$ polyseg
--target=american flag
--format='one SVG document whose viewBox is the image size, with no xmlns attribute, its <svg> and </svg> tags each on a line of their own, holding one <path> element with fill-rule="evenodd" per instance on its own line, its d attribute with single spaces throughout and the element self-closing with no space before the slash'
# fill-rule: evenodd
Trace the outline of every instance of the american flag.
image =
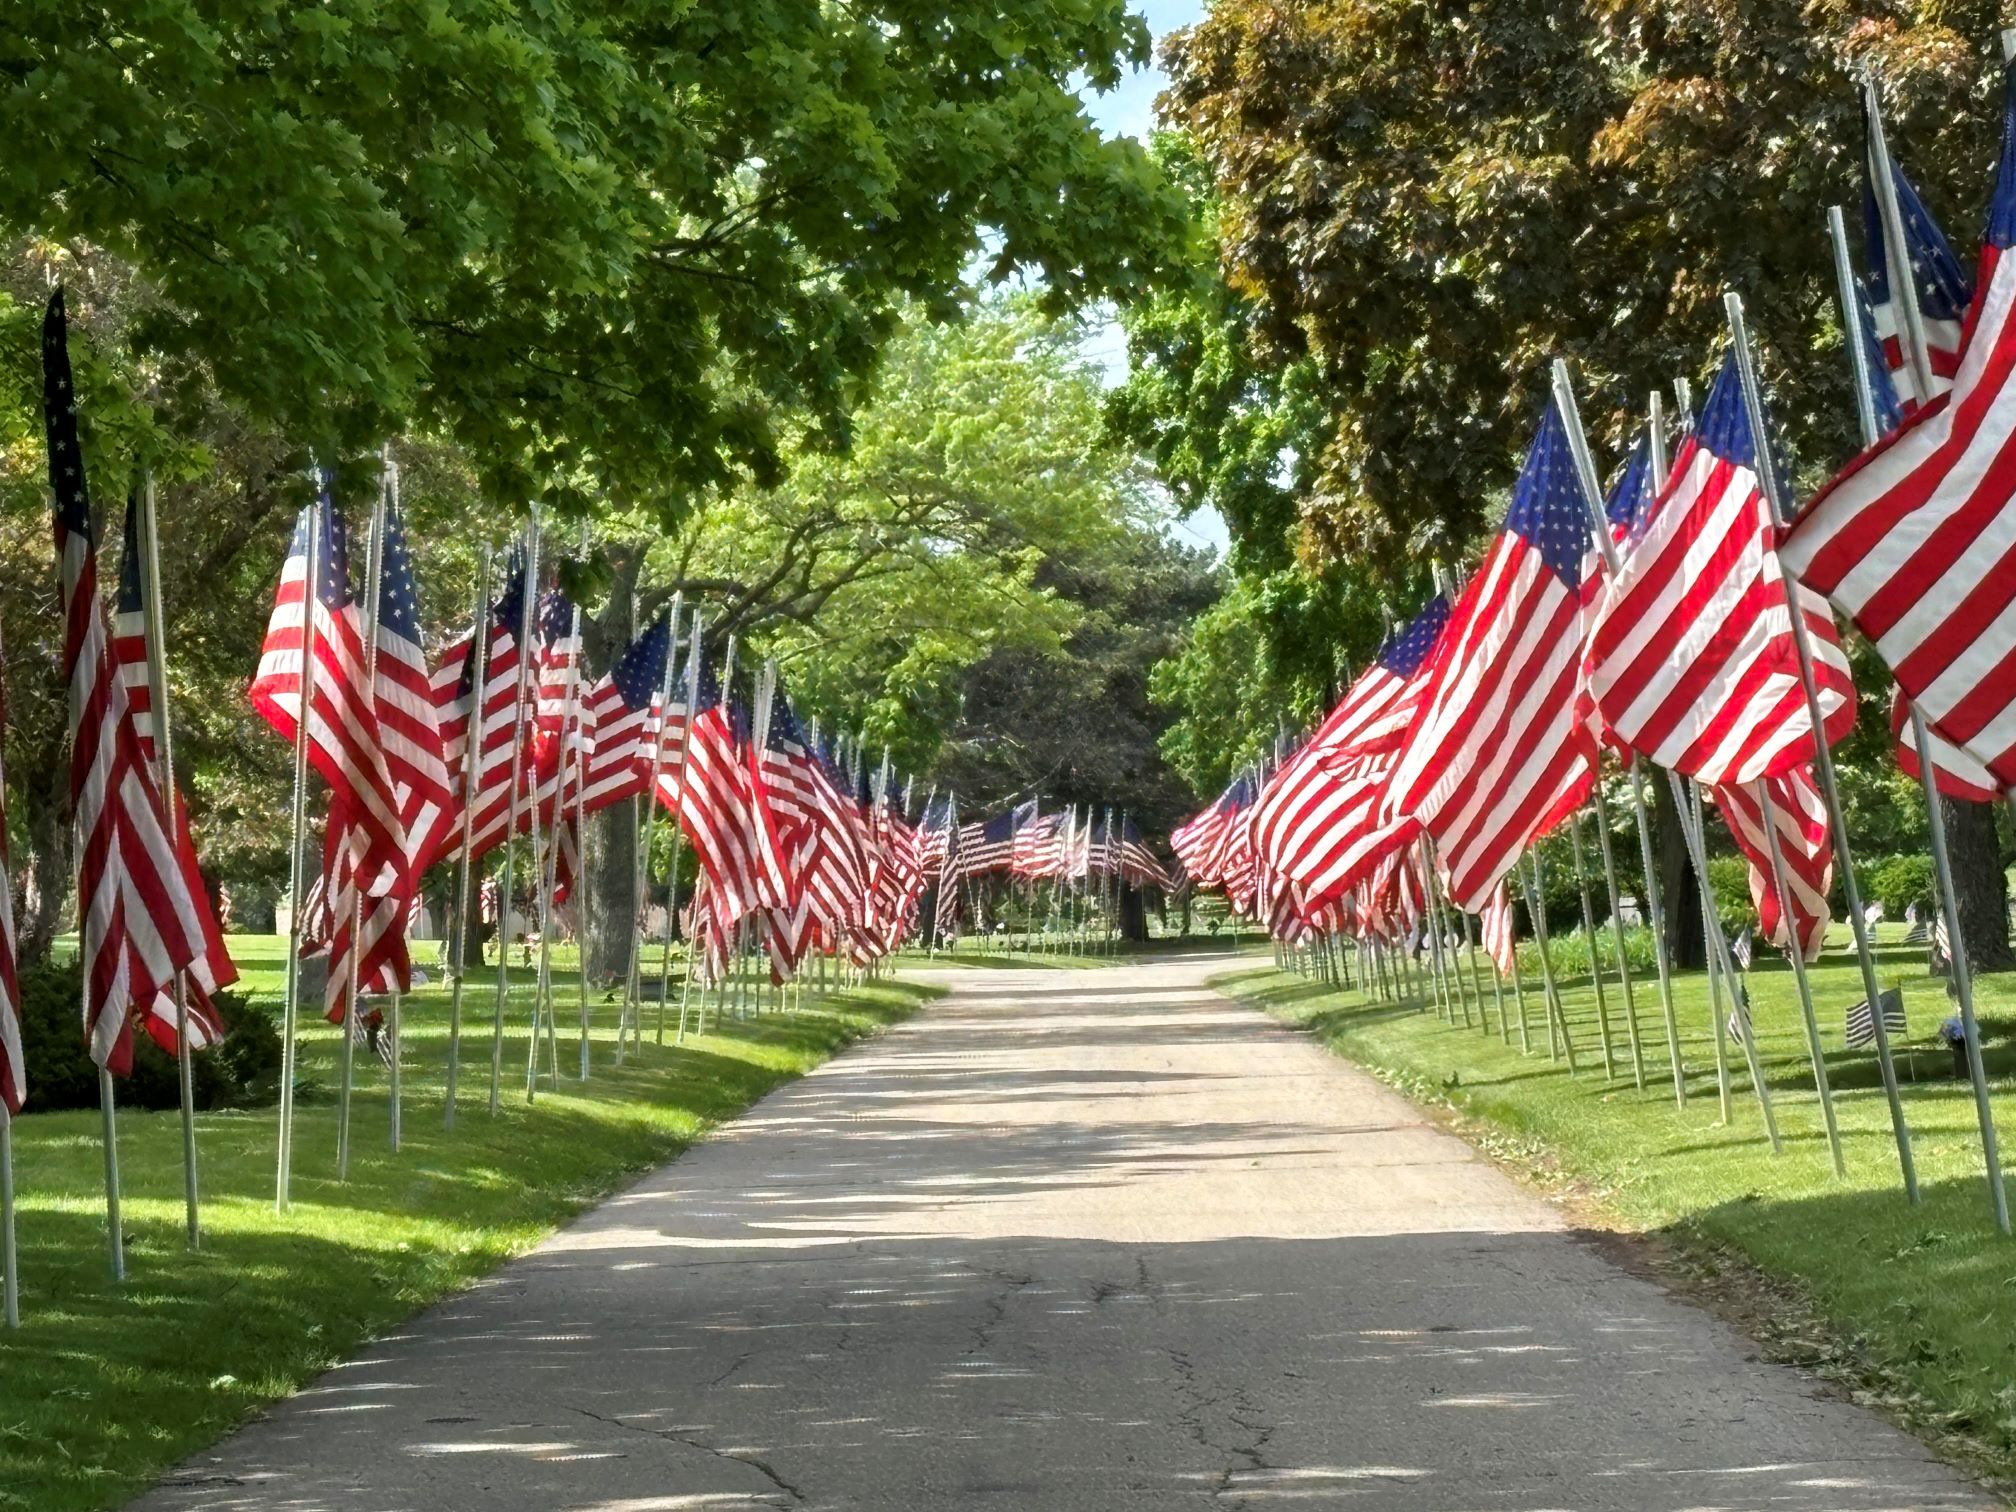
<svg viewBox="0 0 2016 1512">
<path fill-rule="evenodd" d="M 1938 733 L 1970 753 L 2006 788 L 2016 777 L 2016 617 L 2008 614 L 2008 579 L 2016 525 L 2016 495 L 1996 469 L 2016 437 L 2016 262 L 2005 254 L 2016 237 L 2016 73 L 2005 90 L 2004 141 L 1981 265 L 1980 291 L 1969 318 L 1966 344 L 1951 392 L 1920 410 L 1901 431 L 1863 454 L 1809 505 L 1780 548 L 1786 567 L 1852 617 Z"/>
<path fill-rule="evenodd" d="M 1994 776 L 1970 754 L 1928 727 L 1926 733 L 1932 753 L 1936 788 L 1945 797 L 1974 802 L 1995 802 L 2000 796 Z M 1917 745 L 1910 723 L 1909 708 L 1900 691 L 1893 687 L 1890 705 L 1890 717 L 1895 757 L 1904 772 L 1916 780 L 1920 773 Z"/>
<path fill-rule="evenodd" d="M 917 857 L 920 865 L 933 873 L 942 868 L 953 841 L 953 832 L 956 825 L 955 806 L 950 795 L 940 798 L 934 794 L 928 797 L 917 827 Z"/>
<path fill-rule="evenodd" d="M 1652 476 L 1649 437 L 1642 433 L 1636 441 L 1623 467 L 1613 481 L 1605 500 L 1605 513 L 1615 539 L 1621 542 L 1635 534 L 1654 503 L 1659 481 Z"/>
<path fill-rule="evenodd" d="M 1748 971 L 1752 967 L 1754 955 L 1754 937 L 1752 929 L 1746 925 L 1729 939 L 1729 952 L 1732 960 L 1739 970 Z"/>
<path fill-rule="evenodd" d="M 122 549 L 119 589 L 115 598 L 111 654 L 119 668 L 139 749 L 158 792 L 168 796 L 156 743 L 146 636 L 149 610 L 140 560 L 137 499 L 129 499 Z M 204 943 L 202 952 L 190 964 L 184 976 L 184 998 L 189 1012 L 188 1041 L 196 1049 L 221 1041 L 226 1029 L 211 1003 L 212 995 L 239 978 L 201 876 L 186 804 L 177 795 L 172 816 L 180 890 L 178 897 L 187 900 Z M 177 1050 L 177 1010 L 172 982 L 141 1005 L 144 1026 L 155 1043 L 172 1054 Z"/>
<path fill-rule="evenodd" d="M 376 654 L 367 665 L 371 716 L 381 744 L 380 759 L 395 801 L 403 852 L 397 871 L 372 875 L 360 868 L 372 841 L 354 806 L 332 798 L 325 858 L 324 894 L 327 901 L 329 961 L 325 1007 L 331 1022 L 342 1022 L 347 1011 L 353 926 L 356 930 L 358 988 L 361 993 L 409 991 L 411 980 L 405 920 L 428 856 L 438 850 L 453 814 L 452 780 L 443 752 L 430 674 L 421 640 L 417 590 L 397 499 L 387 499 L 382 515 L 378 593 L 373 619 Z"/>
<path fill-rule="evenodd" d="M 4 656 L 0 656 L 0 1100 L 10 1116 L 20 1111 L 26 1099 L 25 1063 L 20 1034 L 20 1002 L 13 906 L 11 896 L 11 859 L 7 836 L 4 734 L 7 727 Z"/>
<path fill-rule="evenodd" d="M 1034 814 L 1016 829 L 1012 842 L 1009 868 L 1010 874 L 1025 881 L 1059 875 L 1061 860 L 1061 829 L 1063 818 L 1061 813 L 1039 814 Z"/>
<path fill-rule="evenodd" d="M 1928 394 L 1920 395 L 1914 369 L 1905 348 L 1901 302 L 1897 295 L 1877 197 L 1874 132 L 1871 128 L 1864 163 L 1865 246 L 1873 323 L 1887 373 L 1905 415 L 1917 412 L 1923 402 L 1949 391 L 1959 366 L 1965 318 L 1974 293 L 1966 270 L 1893 155 L 1890 165 L 1906 254 L 1929 351 L 1932 384 Z"/>
<path fill-rule="evenodd" d="M 1315 757 L 1298 767 L 1298 795 L 1288 804 L 1289 823 L 1270 825 L 1264 799 L 1256 809 L 1255 832 L 1262 865 L 1278 871 L 1298 889 L 1305 907 L 1318 907 L 1352 890 L 1385 856 L 1408 841 L 1415 827 L 1411 816 L 1383 822 L 1381 818 L 1402 735 L 1421 710 L 1451 613 L 1446 598 L 1436 597 L 1387 643 L 1317 734 Z"/>
<path fill-rule="evenodd" d="M 1749 414 L 1732 350 L 1721 367 L 1695 430 L 1684 440 L 1665 489 L 1596 610 L 1584 656 L 1590 696 L 1613 738 L 1659 765 L 1711 784 L 1746 783 L 1812 760 L 1814 747 L 1790 616 L 1795 595 L 1803 608 L 1830 745 L 1853 729 L 1855 710 L 1853 678 L 1824 600 L 1787 582 L 1774 548 L 1776 529 L 1760 478 Z"/>
<path fill-rule="evenodd" d="M 1119 847 L 1118 864 L 1123 880 L 1134 886 L 1152 885 L 1166 892 L 1174 891 L 1174 880 L 1158 858 L 1148 846 L 1139 828 L 1131 818 L 1123 815 L 1119 827 Z M 1109 811 L 1108 822 L 1110 828 L 1111 818 Z"/>
<path fill-rule="evenodd" d="M 81 960 L 84 966 L 83 1022 L 94 1061 L 124 1076 L 131 1066 L 130 1008 L 154 1003 L 162 989 L 204 952 L 203 894 L 188 894 L 109 639 L 97 582 L 96 538 L 79 435 L 62 288 L 50 297 L 43 328 L 44 412 L 56 553 L 60 564 L 65 632 L 63 656 L 72 743 L 69 786 L 77 837 Z"/>
<path fill-rule="evenodd" d="M 1550 403 L 1519 478 L 1505 525 L 1455 608 L 1417 717 L 1401 750 L 1383 813 L 1387 820 L 1414 818 L 1434 837 L 1451 898 L 1464 912 L 1478 911 L 1521 852 L 1585 799 L 1595 776 L 1594 743 L 1578 712 L 1583 573 L 1591 536 L 1563 421 Z"/>
<path fill-rule="evenodd" d="M 937 893 L 934 912 L 934 930 L 940 938 L 956 935 L 960 911 L 960 878 L 962 874 L 960 848 L 963 833 L 959 827 L 956 794 L 948 794 L 945 800 L 942 831 L 943 841 L 937 872 Z"/>
<path fill-rule="evenodd" d="M 1212 803 L 1171 832 L 1170 844 L 1186 874 L 1200 886 L 1215 885 L 1217 878 L 1206 873 L 1210 860 L 1222 848 L 1226 829 L 1233 815 L 1246 807 L 1252 799 L 1251 775 L 1243 773 L 1230 783 Z"/>
<path fill-rule="evenodd" d="M 697 694 L 690 719 L 684 768 L 678 784 L 679 819 L 710 883 L 712 916 L 725 929 L 764 903 L 755 846 L 752 801 L 738 720 L 723 693 L 716 673 L 703 655 L 699 664 Z"/>
<path fill-rule="evenodd" d="M 1844 1018 L 1844 1038 L 1848 1048 L 1858 1048 L 1876 1040 L 1876 1027 L 1868 1000 L 1864 998 L 1847 1009 Z M 1902 1037 L 1908 1034 L 1908 1025 L 1900 990 L 1894 988 L 1880 992 L 1879 999 L 1886 1034 Z"/>
<path fill-rule="evenodd" d="M 1766 941 L 1785 950 L 1793 943 L 1785 921 L 1789 912 L 1805 960 L 1817 959 L 1829 920 L 1827 897 L 1832 879 L 1832 842 L 1825 805 L 1810 767 L 1801 767 L 1752 785 L 1725 785 L 1710 789 L 1747 864 L 1750 892 Z M 1775 883 L 1763 810 L 1755 789 L 1768 786 L 1791 896 L 1781 900 Z"/>
<path fill-rule="evenodd" d="M 472 861 L 501 843 L 508 825 L 513 756 L 521 750 L 518 701 L 521 664 L 518 640 L 524 617 L 526 562 L 522 546 L 513 550 L 503 593 L 486 609 L 482 631 L 488 636 L 477 769 L 473 786 L 475 812 L 470 821 Z M 435 860 L 451 858 L 459 852 L 462 799 L 460 789 L 465 769 L 467 736 L 476 666 L 471 656 L 474 634 L 452 644 L 433 675 L 431 689 L 446 765 L 456 784 L 455 820 L 447 826 Z"/>
<path fill-rule="evenodd" d="M 1020 827 L 1037 816 L 1037 802 L 1031 799 L 987 820 L 967 825 L 961 832 L 958 843 L 961 876 L 973 876 L 1008 870 L 1012 860 L 1015 837 Z"/>
<path fill-rule="evenodd" d="M 649 784 L 658 721 L 654 714 L 671 660 L 672 636 L 669 615 L 662 615 L 620 652 L 609 670 L 583 696 L 580 719 L 587 733 L 585 789 L 579 797 L 582 812 L 593 813 L 644 791 Z"/>
<path fill-rule="evenodd" d="M 868 886 L 868 864 L 858 809 L 846 795 L 846 783 L 829 753 L 801 733 L 803 756 L 793 758 L 810 798 L 807 802 L 808 843 L 800 865 L 800 875 L 815 916 L 823 925 L 830 940 L 837 941 L 864 923 L 864 901 Z M 791 749 L 788 726 L 785 750 Z"/>
<path fill-rule="evenodd" d="M 591 736 L 582 719 L 580 610 L 557 586 L 541 595 L 538 607 L 539 642 L 536 654 L 537 671 L 528 778 L 533 792 L 533 803 L 521 815 L 522 824 L 551 827 L 573 809 Z"/>
<path fill-rule="evenodd" d="M 301 510 L 284 564 L 257 671 L 248 693 L 253 706 L 282 739 L 293 742 L 302 701 L 303 608 L 310 542 L 316 542 L 316 602 L 313 609 L 314 653 L 307 723 L 309 760 L 331 789 L 331 815 L 341 810 L 365 846 L 354 862 L 368 893 L 378 894 L 406 867 L 405 837 L 367 682 L 361 612 L 349 586 L 347 533 L 330 497 L 327 473 L 320 476 L 317 501 Z"/>
<path fill-rule="evenodd" d="M 1502 878 L 1492 891 L 1480 915 L 1481 943 L 1498 971 L 1506 975 L 1517 974 L 1515 925 L 1509 891 Z"/>
</svg>

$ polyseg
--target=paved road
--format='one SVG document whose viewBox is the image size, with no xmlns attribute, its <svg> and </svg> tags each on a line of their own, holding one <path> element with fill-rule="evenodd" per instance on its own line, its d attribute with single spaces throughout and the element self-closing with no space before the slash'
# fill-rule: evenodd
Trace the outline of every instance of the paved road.
<svg viewBox="0 0 2016 1512">
<path fill-rule="evenodd" d="M 1743 1341 L 1703 1314 L 1614 1268 L 1564 1230 L 1557 1215 L 1367 1077 L 1201 985 L 1222 963 L 1188 960 L 1106 971 L 965 971 L 931 1011 L 775 1095 L 730 1129 L 224 1443 L 137 1504 L 148 1512 L 741 1512 L 745 1509 L 1266 1509 L 1917 1509 L 1991 1506 L 1900 1434 L 1789 1371 L 1755 1362 Z"/>
</svg>

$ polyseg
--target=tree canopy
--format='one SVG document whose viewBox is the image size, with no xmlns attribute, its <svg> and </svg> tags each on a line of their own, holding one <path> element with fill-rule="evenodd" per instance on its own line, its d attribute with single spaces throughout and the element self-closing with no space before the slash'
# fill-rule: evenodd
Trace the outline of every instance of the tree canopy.
<svg viewBox="0 0 2016 1512">
<path fill-rule="evenodd" d="M 743 475 L 774 483 L 787 468 L 786 434 L 809 426 L 825 444 L 843 443 L 862 378 L 907 300 L 947 316 L 977 256 L 995 278 L 1031 274 L 1056 306 L 1136 289 L 1159 274 L 1180 234 L 1182 204 L 1132 141 L 1102 138 L 1074 93 L 1079 76 L 1104 87 L 1147 54 L 1147 30 L 1120 0 L 1039 0 L 949 12 L 903 5 L 514 5 L 495 0 L 351 0 L 309 8 L 246 0 L 152 0 L 140 5 L 13 0 L 0 9 L 0 134 L 9 144 L 0 229 L 49 250 L 103 251 L 136 271 L 138 299 L 121 335 L 157 398 L 204 380 L 254 422 L 328 456 L 354 454 L 415 428 L 459 443 L 491 498 L 588 510 L 611 500 L 671 517 L 692 497 Z"/>
</svg>

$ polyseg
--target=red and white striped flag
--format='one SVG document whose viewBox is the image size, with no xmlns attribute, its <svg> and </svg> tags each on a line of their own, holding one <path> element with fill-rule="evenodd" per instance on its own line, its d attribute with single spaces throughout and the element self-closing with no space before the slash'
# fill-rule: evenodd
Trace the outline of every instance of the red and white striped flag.
<svg viewBox="0 0 2016 1512">
<path fill-rule="evenodd" d="M 155 1002 L 162 988 L 204 952 L 203 899 L 186 888 L 108 636 L 104 607 L 99 598 L 95 535 L 78 427 L 62 288 L 50 298 L 43 328 L 44 415 L 53 503 L 54 542 L 61 572 L 65 675 L 72 746 L 69 787 L 76 827 L 84 1028 L 94 1061 L 122 1076 L 131 1066 L 131 1008 Z"/>
<path fill-rule="evenodd" d="M 483 611 L 481 625 L 449 646 L 431 678 L 431 690 L 446 766 L 454 786 L 454 801 L 439 844 L 429 863 L 459 855 L 465 805 L 473 802 L 475 811 L 469 822 L 472 861 L 500 843 L 507 829 L 513 755 L 522 750 L 518 701 L 521 661 L 518 639 L 523 621 L 526 565 L 523 545 L 513 549 L 503 594 Z M 489 639 L 482 658 L 484 678 L 473 797 L 464 794 L 469 721 L 475 703 L 473 649 L 479 632 Z"/>
<path fill-rule="evenodd" d="M 1825 805 L 1810 767 L 1801 767 L 1762 782 L 1768 786 L 1791 896 L 1781 900 L 1775 883 L 1762 805 L 1752 784 L 1715 787 L 1711 792 L 1748 864 L 1749 890 L 1766 940 L 1784 950 L 1792 939 L 1785 920 L 1789 914 L 1806 961 L 1818 957 L 1829 920 L 1827 897 L 1832 878 L 1832 844 Z"/>
<path fill-rule="evenodd" d="M 1433 836 L 1452 900 L 1465 912 L 1477 912 L 1522 851 L 1585 800 L 1593 783 L 1596 751 L 1586 723 L 1578 716 L 1583 574 L 1590 547 L 1589 523 L 1563 423 L 1551 403 L 1521 472 L 1505 525 L 1452 614 L 1418 718 L 1411 722 L 1383 811 L 1388 820 L 1415 819 Z"/>
<path fill-rule="evenodd" d="M 2007 254 L 2016 240 L 2016 69 L 2005 78 L 2003 146 L 1964 349 L 1951 391 L 1924 406 L 1892 437 L 1865 452 L 1811 502 L 1780 547 L 1787 568 L 1853 618 L 1938 733 L 1972 755 L 2004 788 L 2016 781 L 2016 616 L 2009 613 L 2009 578 L 2016 556 L 2016 494 L 2007 459 L 2016 452 L 2016 261 Z"/>
<path fill-rule="evenodd" d="M 166 796 L 155 738 L 152 689 L 146 642 L 148 610 L 139 553 L 137 500 L 129 499 L 122 548 L 119 588 L 115 599 L 111 652 L 123 682 L 139 749 L 158 791 Z M 177 797 L 174 815 L 178 884 L 201 931 L 204 947 L 185 972 L 183 997 L 189 1012 L 188 1039 L 192 1048 L 204 1048 L 221 1040 L 226 1029 L 211 1003 L 212 995 L 239 978 L 201 876 L 186 804 Z M 141 1004 L 142 1024 L 156 1044 L 171 1054 L 177 1051 L 177 1008 L 172 980 Z"/>
<path fill-rule="evenodd" d="M 368 893 L 383 892 L 407 867 L 405 837 L 368 684 L 361 612 L 349 586 L 347 532 L 330 499 L 326 474 L 318 485 L 318 499 L 299 513 L 249 696 L 254 708 L 283 739 L 293 742 L 302 703 L 302 648 L 309 545 L 316 541 L 317 591 L 313 609 L 314 651 L 308 721 L 308 759 L 329 786 L 332 819 L 339 810 L 362 845 L 352 862 Z"/>
<path fill-rule="evenodd" d="M 673 645 L 669 615 L 661 615 L 619 653 L 610 669 L 585 692 L 581 717 L 587 732 L 585 790 L 581 796 L 582 810 L 591 814 L 644 791 L 650 782 L 654 740 L 662 735 L 657 710 Z"/>
<path fill-rule="evenodd" d="M 1922 401 L 1950 391 L 1963 345 L 1964 318 L 1973 293 L 1965 270 L 1901 166 L 1891 157 L 1891 179 L 1899 211 L 1908 263 L 1903 275 L 1913 279 L 1931 368 L 1929 392 L 1921 397 L 1914 363 L 1908 359 L 1904 343 L 1902 310 L 1875 191 L 1874 122 L 1864 121 L 1869 140 L 1865 151 L 1863 195 L 1871 321 L 1889 381 L 1903 415 L 1915 413 Z"/>
<path fill-rule="evenodd" d="M 1391 637 L 1297 757 L 1283 766 L 1256 807 L 1254 829 L 1261 867 L 1286 879 L 1300 894 L 1306 907 L 1318 908 L 1347 892 L 1413 831 L 1411 823 L 1383 824 L 1380 817 L 1401 738 L 1418 713 L 1450 614 L 1448 600 L 1438 595 L 1398 634 Z"/>
<path fill-rule="evenodd" d="M 1511 975 L 1516 973 L 1516 938 L 1511 899 L 1505 883 L 1501 880 L 1493 890 L 1480 916 L 1481 941 L 1487 954 L 1501 974 Z"/>
<path fill-rule="evenodd" d="M 2001 796 L 1992 773 L 1970 754 L 1928 727 L 1926 732 L 1931 749 L 1937 790 L 1946 797 L 1969 802 L 1994 802 Z M 1901 769 L 1915 780 L 1921 774 L 1917 746 L 1910 724 L 1908 706 L 1899 691 L 1893 687 L 1889 714 L 1895 757 Z"/>
<path fill-rule="evenodd" d="M 754 822 L 742 733 L 714 672 L 703 656 L 699 664 L 698 687 L 688 730 L 684 768 L 677 783 L 678 818 L 709 880 L 712 918 L 725 930 L 764 902 L 755 847 Z"/>
<path fill-rule="evenodd" d="M 1786 580 L 1775 550 L 1776 529 L 1761 482 L 1752 426 L 1732 348 L 1637 540 L 1596 610 L 1584 654 L 1589 694 L 1613 738 L 1656 764 L 1712 785 L 1749 782 L 1811 761 L 1815 750 L 1790 615 L 1795 592 L 1804 614 L 1829 745 L 1851 731 L 1856 716 L 1852 676 L 1825 601 Z"/>
<path fill-rule="evenodd" d="M 395 873 L 369 873 L 363 864 L 370 852 L 371 836 L 354 805 L 332 798 L 323 885 L 327 902 L 329 961 L 325 1007 L 332 1023 L 346 1017 L 353 943 L 356 950 L 359 993 L 408 992 L 412 982 L 405 921 L 428 857 L 438 850 L 454 812 L 453 784 L 443 750 L 432 683 L 421 639 L 416 583 L 397 500 L 388 500 L 382 516 L 384 536 L 379 548 L 378 600 L 372 620 L 376 654 L 365 663 L 371 724 L 380 743 L 379 761 L 392 790 L 403 853 Z"/>
</svg>

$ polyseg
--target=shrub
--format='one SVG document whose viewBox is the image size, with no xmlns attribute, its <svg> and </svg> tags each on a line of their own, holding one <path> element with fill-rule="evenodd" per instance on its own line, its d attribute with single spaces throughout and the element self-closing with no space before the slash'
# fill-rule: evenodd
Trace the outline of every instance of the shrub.
<svg viewBox="0 0 2016 1512">
<path fill-rule="evenodd" d="M 1741 856 L 1709 857 L 1708 873 L 1715 895 L 1718 914 L 1725 934 L 1733 935 L 1745 928 L 1757 928 L 1758 917 L 1750 896 L 1748 862 Z"/>
<path fill-rule="evenodd" d="M 46 964 L 22 973 L 22 1035 L 31 1112 L 98 1106 L 98 1071 L 86 1048 L 81 1027 L 81 974 L 77 964 Z M 222 1043 L 192 1055 L 194 1100 L 199 1109 L 257 1106 L 277 1099 L 281 1061 L 281 1038 L 271 1019 L 250 1001 L 223 991 L 214 1003 L 228 1030 Z M 135 1032 L 133 1074 L 119 1082 L 117 1094 L 120 1106 L 167 1110 L 180 1106 L 179 1076 L 174 1057 L 158 1048 L 144 1032 Z"/>
<path fill-rule="evenodd" d="M 1914 903 L 1923 916 L 1933 907 L 1936 879 L 1932 861 L 1928 855 L 1904 853 L 1886 857 L 1870 871 L 1870 892 L 1883 906 L 1886 918 L 1901 921 Z"/>
</svg>

